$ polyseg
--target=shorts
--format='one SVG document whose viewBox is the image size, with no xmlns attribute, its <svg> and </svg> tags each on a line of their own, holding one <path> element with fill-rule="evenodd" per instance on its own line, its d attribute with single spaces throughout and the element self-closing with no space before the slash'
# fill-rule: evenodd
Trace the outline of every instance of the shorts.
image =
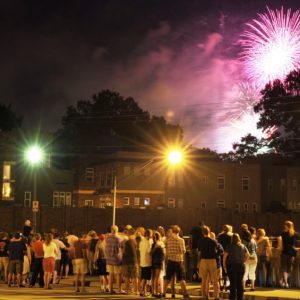
<svg viewBox="0 0 300 300">
<path fill-rule="evenodd" d="M 25 255 L 24 257 L 23 266 L 23 270 L 22 274 L 25 275 L 30 273 L 30 264 L 28 256 Z"/>
<path fill-rule="evenodd" d="M 6 275 L 8 269 L 9 263 L 9 258 L 7 257 L 0 257 L 0 273 L 3 269 Z"/>
<path fill-rule="evenodd" d="M 73 261 L 72 259 L 73 269 L 73 273 L 76 274 L 86 274 L 88 271 L 87 264 L 87 260 L 85 259 L 74 259 Z"/>
<path fill-rule="evenodd" d="M 46 272 L 53 273 L 55 269 L 55 258 L 53 257 L 47 257 L 49 258 L 44 258 L 43 261 L 43 268 L 44 272 Z"/>
<path fill-rule="evenodd" d="M 108 275 L 106 263 L 106 260 L 104 259 L 98 259 L 97 261 L 98 273 L 100 276 L 104 276 Z"/>
<path fill-rule="evenodd" d="M 171 281 L 174 276 L 176 276 L 176 279 L 179 281 L 185 280 L 185 272 L 184 263 L 182 262 L 169 261 L 167 262 L 166 273 L 166 280 Z"/>
<path fill-rule="evenodd" d="M 60 272 L 61 266 L 61 260 L 55 260 L 55 270 L 58 274 Z"/>
<path fill-rule="evenodd" d="M 212 281 L 218 281 L 220 277 L 220 269 L 218 269 L 216 259 L 201 259 L 200 264 L 199 270 L 200 276 L 203 279 L 205 279 L 209 277 Z"/>
<path fill-rule="evenodd" d="M 107 271 L 111 274 L 121 274 L 122 269 L 121 265 L 116 266 L 114 265 L 107 265 Z"/>
<path fill-rule="evenodd" d="M 10 274 L 22 275 L 23 271 L 23 261 L 21 260 L 12 260 L 10 261 L 9 262 L 9 267 L 8 265 L 9 271 Z"/>
<path fill-rule="evenodd" d="M 293 268 L 294 258 L 294 257 L 287 255 L 283 253 L 281 255 L 281 270 L 282 272 L 291 273 Z"/>
<path fill-rule="evenodd" d="M 162 270 L 163 268 L 163 263 L 155 263 L 153 264 L 152 265 L 152 269 L 157 269 Z"/>
<path fill-rule="evenodd" d="M 151 280 L 152 274 L 152 267 L 141 267 L 141 279 L 144 280 Z"/>
<path fill-rule="evenodd" d="M 137 278 L 138 274 L 138 269 L 137 265 L 122 265 L 122 274 L 125 278 L 129 278 L 132 279 Z"/>
</svg>

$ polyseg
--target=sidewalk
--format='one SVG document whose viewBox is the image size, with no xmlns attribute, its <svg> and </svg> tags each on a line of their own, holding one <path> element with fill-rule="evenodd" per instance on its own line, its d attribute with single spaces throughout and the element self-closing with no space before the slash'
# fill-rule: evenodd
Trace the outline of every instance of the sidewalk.
<svg viewBox="0 0 300 300">
<path fill-rule="evenodd" d="M 300 290 L 292 290 L 270 289 L 258 289 L 254 292 L 246 292 L 244 298 L 246 300 L 285 300 L 296 299 L 300 300 Z M 188 283 L 187 286 L 188 291 L 191 296 L 201 297 L 201 288 L 200 284 Z M 94 277 L 86 276 L 86 286 L 93 287 L 98 287 L 100 286 L 99 282 L 98 277 Z M 67 279 L 62 279 L 60 284 L 67 285 L 73 285 L 73 275 Z M 227 292 L 220 295 L 222 299 L 229 299 L 229 293 Z M 180 289 L 179 284 L 176 288 L 176 293 L 180 295 Z M 213 294 L 210 295 L 213 297 Z"/>
</svg>

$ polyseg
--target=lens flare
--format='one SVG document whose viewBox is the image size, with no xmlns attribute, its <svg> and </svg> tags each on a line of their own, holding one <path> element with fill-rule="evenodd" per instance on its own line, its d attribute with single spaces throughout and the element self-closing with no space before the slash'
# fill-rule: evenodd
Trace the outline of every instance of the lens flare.
<svg viewBox="0 0 300 300">
<path fill-rule="evenodd" d="M 272 10 L 267 7 L 267 13 L 262 14 L 258 14 L 258 19 L 254 19 L 251 23 L 246 24 L 248 28 L 242 35 L 240 42 L 243 48 L 241 56 L 248 79 L 261 87 L 270 81 L 277 79 L 283 80 L 289 72 L 300 67 L 300 10 L 293 12 L 289 9 L 285 12 L 283 7 L 279 10 Z"/>
</svg>

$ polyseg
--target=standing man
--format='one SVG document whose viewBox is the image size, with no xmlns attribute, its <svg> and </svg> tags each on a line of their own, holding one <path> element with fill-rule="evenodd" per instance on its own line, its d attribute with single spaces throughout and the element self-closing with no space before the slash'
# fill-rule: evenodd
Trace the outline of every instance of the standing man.
<svg viewBox="0 0 300 300">
<path fill-rule="evenodd" d="M 140 296 L 144 298 L 146 291 L 146 283 L 151 280 L 152 270 L 152 248 L 153 242 L 152 238 L 153 234 L 152 230 L 148 229 L 145 231 L 145 235 L 142 239 L 139 244 L 140 261 L 141 275 L 141 279 Z"/>
<path fill-rule="evenodd" d="M 185 275 L 184 264 L 184 256 L 186 252 L 185 243 L 183 239 L 179 237 L 180 230 L 179 226 L 176 225 L 172 227 L 172 234 L 168 238 L 166 242 L 166 255 L 168 260 L 167 262 L 166 275 L 166 279 L 164 287 L 164 297 L 165 297 L 168 286 L 170 282 L 175 276 L 180 283 L 184 299 L 190 299 L 186 287 Z"/>
<path fill-rule="evenodd" d="M 34 254 L 34 259 L 32 269 L 32 276 L 30 282 L 30 287 L 34 287 L 38 276 L 39 276 L 39 285 L 41 288 L 44 287 L 44 282 L 43 261 L 44 256 L 43 245 L 43 241 L 41 240 L 41 236 L 39 233 L 35 233 L 37 234 L 34 234 L 34 238 L 31 247 Z"/>
<path fill-rule="evenodd" d="M 8 284 L 9 288 L 11 286 L 11 282 L 13 274 L 15 274 L 17 278 L 17 283 L 19 287 L 24 287 L 22 284 L 23 263 L 24 259 L 24 255 L 26 254 L 27 250 L 25 242 L 23 241 L 19 232 L 17 233 L 16 233 L 8 246 L 9 260 L 9 267 Z"/>
<path fill-rule="evenodd" d="M 87 250 L 87 246 L 86 244 L 84 235 L 79 239 L 75 237 L 73 239 L 73 243 L 71 246 L 71 257 L 73 265 L 73 271 L 75 275 L 75 292 L 79 292 L 84 293 L 85 291 L 85 277 L 88 271 L 87 258 L 88 257 Z M 81 285 L 81 289 L 79 289 L 79 279 L 80 277 Z"/>
<path fill-rule="evenodd" d="M 9 240 L 8 233 L 4 232 L 3 231 L 0 235 L 0 275 L 3 269 L 5 283 L 9 282 L 8 281 L 8 267 L 9 263 L 8 246 L 10 241 Z"/>
<path fill-rule="evenodd" d="M 213 281 L 214 293 L 214 298 L 219 300 L 219 283 L 220 271 L 217 264 L 217 257 L 223 254 L 223 248 L 219 246 L 217 241 L 209 237 L 210 235 L 210 231 L 209 227 L 205 226 L 202 229 L 204 237 L 199 246 L 199 251 L 201 256 L 200 267 L 200 275 L 202 279 L 202 297 L 209 298 L 209 281 Z"/>
<path fill-rule="evenodd" d="M 112 226 L 111 227 L 111 233 L 107 236 L 106 243 L 105 251 L 106 257 L 107 267 L 109 274 L 109 289 L 111 294 L 115 293 L 114 292 L 113 287 L 114 279 L 116 279 L 118 293 L 122 293 L 121 284 L 122 284 L 121 279 L 121 270 L 122 258 L 121 243 L 121 239 L 118 235 L 118 226 L 114 225 Z"/>
<path fill-rule="evenodd" d="M 55 256 L 55 267 L 53 279 L 53 284 L 58 284 L 60 280 L 59 276 L 61 267 L 61 258 L 62 254 L 61 250 L 65 249 L 67 250 L 66 246 L 65 245 L 59 238 L 59 235 L 56 231 L 53 235 L 53 241 L 56 245 L 58 250 Z"/>
</svg>

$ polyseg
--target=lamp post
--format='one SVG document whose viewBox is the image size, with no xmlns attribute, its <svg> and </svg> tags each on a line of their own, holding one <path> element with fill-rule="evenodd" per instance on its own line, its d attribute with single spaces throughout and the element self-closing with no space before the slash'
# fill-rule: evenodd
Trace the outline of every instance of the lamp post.
<svg viewBox="0 0 300 300">
<path fill-rule="evenodd" d="M 184 154 L 182 150 L 176 148 L 165 152 L 166 163 L 170 166 L 176 167 L 177 166 L 182 163 L 184 158 Z M 117 188 L 117 178 L 116 173 L 115 171 L 114 177 L 113 196 L 113 217 L 112 224 L 115 225 L 116 223 L 116 208 Z M 150 163 L 151 165 L 156 158 L 156 157 L 153 157 L 153 158 L 147 161 L 141 168 L 142 169 L 149 165 Z M 157 157 L 159 158 L 161 158 L 162 157 Z"/>
<path fill-rule="evenodd" d="M 40 147 L 36 145 L 29 147 L 25 152 L 25 159 L 27 162 L 33 169 L 34 174 L 33 175 L 33 199 L 32 206 L 33 228 L 33 232 L 36 232 L 37 224 L 37 213 L 39 205 L 39 203 L 37 199 L 37 167 L 43 162 L 44 158 L 44 153 L 41 147 Z"/>
</svg>

